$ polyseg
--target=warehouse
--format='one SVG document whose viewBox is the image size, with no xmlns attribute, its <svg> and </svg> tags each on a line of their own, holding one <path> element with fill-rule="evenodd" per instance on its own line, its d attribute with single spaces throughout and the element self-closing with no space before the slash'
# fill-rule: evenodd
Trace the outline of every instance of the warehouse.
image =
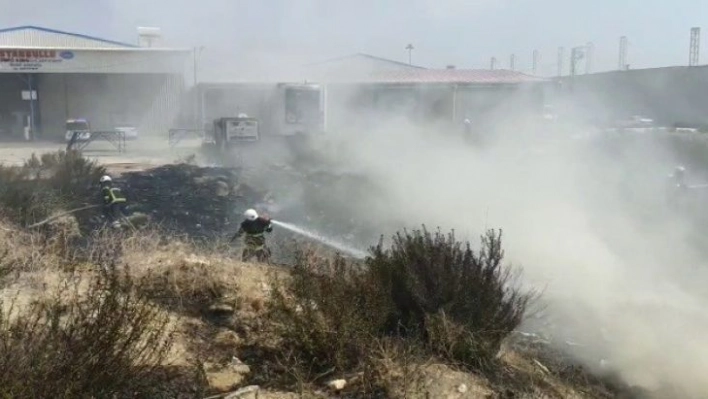
<svg viewBox="0 0 708 399">
<path fill-rule="evenodd" d="M 159 28 L 139 28 L 137 44 L 123 43 L 94 37 L 33 26 L 24 26 L 0 30 L 0 140 L 36 139 L 55 140 L 64 138 L 66 121 L 70 119 L 87 119 L 92 130 L 110 130 L 120 126 L 132 126 L 137 128 L 141 135 L 164 133 L 178 115 L 184 88 L 184 69 L 191 50 L 159 48 L 160 39 Z"/>
<path fill-rule="evenodd" d="M 495 111 L 516 106 L 541 112 L 550 81 L 518 72 L 505 70 L 464 70 L 451 67 L 444 69 L 431 69 L 364 54 L 350 56 L 295 68 L 276 80 L 272 76 L 257 83 L 240 81 L 224 82 L 201 82 L 198 86 L 200 93 L 203 117 L 205 122 L 221 116 L 232 116 L 238 112 L 243 112 L 261 119 L 280 112 L 272 109 L 273 104 L 280 104 L 273 100 L 274 88 L 280 82 L 315 82 L 324 88 L 325 96 L 326 130 L 333 131 L 364 122 L 364 115 L 371 116 L 375 120 L 384 115 L 404 116 L 415 122 L 441 122 L 457 124 L 466 118 L 478 119 Z"/>
</svg>

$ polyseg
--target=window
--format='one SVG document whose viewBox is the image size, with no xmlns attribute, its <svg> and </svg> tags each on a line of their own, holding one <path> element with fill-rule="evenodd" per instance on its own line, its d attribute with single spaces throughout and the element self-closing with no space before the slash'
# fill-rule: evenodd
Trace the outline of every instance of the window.
<svg viewBox="0 0 708 399">
<path fill-rule="evenodd" d="M 316 123 L 320 118 L 320 90 L 309 88 L 287 88 L 285 91 L 285 110 L 286 122 L 291 123 Z"/>
</svg>

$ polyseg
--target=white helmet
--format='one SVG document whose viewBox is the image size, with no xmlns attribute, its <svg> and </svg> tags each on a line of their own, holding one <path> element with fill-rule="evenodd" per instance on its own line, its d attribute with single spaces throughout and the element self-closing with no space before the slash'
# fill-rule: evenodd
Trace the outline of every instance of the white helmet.
<svg viewBox="0 0 708 399">
<path fill-rule="evenodd" d="M 257 212 L 253 209 L 248 209 L 243 214 L 246 219 L 250 221 L 255 221 L 258 217 L 258 216 Z"/>
<path fill-rule="evenodd" d="M 100 181 L 100 183 L 112 182 L 111 176 L 105 175 L 101 177 L 99 181 Z"/>
</svg>

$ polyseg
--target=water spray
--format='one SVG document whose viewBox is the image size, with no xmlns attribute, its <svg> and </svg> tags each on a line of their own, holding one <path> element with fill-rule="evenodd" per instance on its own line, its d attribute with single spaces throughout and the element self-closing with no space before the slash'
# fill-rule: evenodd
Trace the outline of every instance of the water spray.
<svg viewBox="0 0 708 399">
<path fill-rule="evenodd" d="M 289 223 L 282 222 L 274 220 L 271 220 L 272 223 L 278 226 L 297 234 L 307 237 L 341 252 L 352 256 L 358 259 L 364 259 L 367 255 L 367 253 L 339 242 L 332 240 L 317 233 L 310 231 L 304 229 Z"/>
</svg>

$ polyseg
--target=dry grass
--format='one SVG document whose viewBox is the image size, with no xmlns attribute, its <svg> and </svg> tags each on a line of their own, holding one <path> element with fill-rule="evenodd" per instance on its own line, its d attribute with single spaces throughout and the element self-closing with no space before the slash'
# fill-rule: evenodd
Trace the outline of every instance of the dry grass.
<svg viewBox="0 0 708 399">
<path fill-rule="evenodd" d="M 610 397 L 593 382 L 582 381 L 557 368 L 545 369 L 523 354 L 508 352 L 496 356 L 505 337 L 519 324 L 530 296 L 513 287 L 509 270 L 501 262 L 503 256 L 498 235 L 485 235 L 481 251 L 475 252 L 449 235 L 430 234 L 426 230 L 398 235 L 392 248 L 377 247 L 365 266 L 322 254 L 302 252 L 292 270 L 238 262 L 230 254 L 230 248 L 219 242 L 207 247 L 149 229 L 127 232 L 105 231 L 88 236 L 82 235 L 72 217 L 61 219 L 36 232 L 16 227 L 77 200 L 103 169 L 74 155 L 61 153 L 30 161 L 22 168 L 0 168 L 0 177 L 13 182 L 0 193 L 0 212 L 12 221 L 0 221 L 0 295 L 5 299 L 0 307 L 0 397 L 200 397 L 254 383 L 293 394 L 260 395 L 267 398 L 310 397 L 333 377 L 348 380 L 342 396 L 359 398 L 476 397 L 582 397 Z M 251 373 L 234 371 L 234 357 L 250 364 Z M 49 189 L 53 194 L 40 201 L 36 190 Z"/>
<path fill-rule="evenodd" d="M 113 324 L 118 337 L 125 333 L 119 326 L 130 325 L 129 314 L 145 312 L 151 320 L 145 328 L 147 338 L 157 330 L 162 332 L 159 336 L 171 340 L 168 346 L 151 345 L 159 350 L 159 359 L 153 357 L 132 359 L 131 364 L 143 365 L 143 376 L 135 379 L 174 393 L 175 376 L 182 376 L 184 383 L 178 390 L 188 397 L 194 397 L 195 388 L 215 393 L 254 383 L 281 391 L 292 390 L 292 397 L 304 397 L 324 388 L 324 382 L 334 378 L 345 378 L 348 382 L 344 394 L 350 397 L 386 398 L 451 397 L 486 397 L 507 391 L 534 397 L 609 397 L 579 381 L 576 389 L 561 373 L 545 371 L 524 354 L 504 352 L 500 360 L 499 378 L 490 379 L 450 365 L 440 353 L 405 336 L 394 337 L 374 336 L 371 329 L 363 330 L 357 327 L 380 319 L 358 317 L 356 312 L 386 301 L 365 302 L 377 298 L 375 291 L 352 292 L 356 285 L 332 286 L 330 291 L 305 285 L 301 289 L 321 294 L 315 308 L 286 288 L 297 281 L 298 276 L 280 268 L 242 263 L 212 248 L 197 247 L 188 241 L 165 239 L 153 231 L 134 232 L 127 235 L 96 235 L 90 248 L 80 251 L 55 251 L 32 234 L 0 230 L 0 237 L 8 244 L 3 263 L 12 271 L 5 279 L 2 296 L 15 298 L 12 310 L 4 303 L 5 323 L 22 323 L 35 329 L 51 324 L 44 314 L 58 314 L 66 321 L 87 307 L 101 305 L 90 299 L 105 297 L 97 284 L 107 267 L 119 273 L 121 280 L 120 296 L 130 291 L 139 305 L 124 308 L 126 316 Z M 322 363 L 319 369 L 300 349 L 322 344 L 310 335 L 283 334 L 282 320 L 272 319 L 273 296 L 281 294 L 294 316 L 310 313 L 312 324 L 297 324 L 303 328 L 316 328 L 327 346 L 319 349 L 318 356 L 340 363 Z M 328 270 L 339 278 L 346 276 L 325 256 L 311 256 L 306 260 L 310 266 L 318 265 L 320 273 Z M 57 337 L 45 332 L 43 340 L 14 346 L 28 348 L 23 351 L 30 359 L 41 353 L 33 347 L 46 346 Z M 213 320 L 208 309 L 213 304 L 229 304 L 235 312 L 224 319 Z M 232 357 L 237 357 L 251 365 L 251 373 L 239 374 L 230 366 Z M 56 365 L 47 362 L 35 376 L 47 376 Z M 302 274 L 300 284 L 317 284 L 312 274 Z M 92 346 L 72 347 L 85 354 L 97 350 Z M 123 385 L 119 378 L 113 382 L 101 380 L 104 387 Z M 21 354 L 7 351 L 7 358 L 15 362 Z M 318 314 L 317 309 L 331 309 L 327 319 Z M 113 364 L 100 366 L 109 370 L 118 365 L 118 361 L 109 359 Z M 362 278 L 361 273 L 350 269 L 352 278 Z M 86 329 L 90 322 L 73 323 Z M 74 389 L 54 384 L 51 389 Z M 376 309 L 361 314 L 372 316 Z M 288 397 L 279 392 L 272 397 Z M 156 392 L 136 387 L 141 392 Z"/>
</svg>

